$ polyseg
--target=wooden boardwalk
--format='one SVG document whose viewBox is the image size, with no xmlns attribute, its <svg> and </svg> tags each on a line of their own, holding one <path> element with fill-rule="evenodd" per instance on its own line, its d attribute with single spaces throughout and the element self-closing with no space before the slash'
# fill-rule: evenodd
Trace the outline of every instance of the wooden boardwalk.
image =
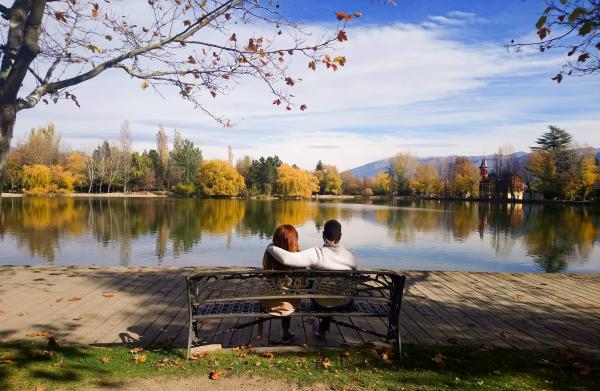
<svg viewBox="0 0 600 391">
<path fill-rule="evenodd" d="M 403 304 L 401 325 L 403 341 L 418 344 L 468 345 L 524 348 L 570 348 L 599 355 L 600 348 L 600 275 L 577 275 L 513 273 L 415 272 L 406 272 L 408 284 Z M 91 345 L 100 345 L 124 343 L 185 345 L 187 338 L 187 308 L 184 277 L 200 268 L 88 268 L 37 266 L 32 267 L 0 266 L 0 340 L 39 339 L 51 334 L 60 342 Z M 210 321 L 203 324 L 203 338 L 206 343 L 219 343 L 227 347 L 249 344 L 256 346 L 270 346 L 279 344 L 281 327 L 279 321 L 265 322 L 262 339 L 257 339 L 257 326 L 233 333 L 214 337 L 214 331 L 229 328 L 237 323 L 236 319 Z M 348 346 L 373 341 L 373 336 L 333 325 L 324 342 L 313 337 L 311 318 L 292 317 L 292 328 L 297 337 L 293 344 L 315 346 Z M 346 320 L 367 329 L 382 331 L 386 327 L 381 319 L 350 318 Z"/>
</svg>

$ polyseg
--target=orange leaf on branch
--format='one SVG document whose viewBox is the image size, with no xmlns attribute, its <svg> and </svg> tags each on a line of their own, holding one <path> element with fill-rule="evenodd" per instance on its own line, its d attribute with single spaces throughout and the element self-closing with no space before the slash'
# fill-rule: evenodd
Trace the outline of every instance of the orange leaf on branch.
<svg viewBox="0 0 600 391">
<path fill-rule="evenodd" d="M 351 20 L 352 16 L 344 12 L 339 12 L 335 14 L 338 21 L 344 20 L 349 21 Z"/>
<path fill-rule="evenodd" d="M 67 23 L 66 17 L 64 13 L 65 12 L 57 11 L 56 11 L 54 15 L 57 20 L 64 23 Z"/>
<path fill-rule="evenodd" d="M 316 62 L 314 60 L 309 62 L 308 67 L 314 71 L 316 71 Z"/>
<path fill-rule="evenodd" d="M 275 99 L 272 103 L 275 105 L 279 105 L 281 104 L 281 100 L 279 99 Z"/>
<path fill-rule="evenodd" d="M 577 61 L 580 62 L 584 62 L 590 57 L 589 53 L 584 53 L 579 56 Z"/>
<path fill-rule="evenodd" d="M 229 41 L 234 42 L 238 41 L 237 40 L 236 33 L 234 33 L 230 36 Z"/>
<path fill-rule="evenodd" d="M 302 111 L 305 111 L 307 109 L 307 105 L 306 104 L 302 104 L 300 107 L 301 112 Z"/>
<path fill-rule="evenodd" d="M 285 80 L 287 85 L 292 86 L 294 86 L 294 80 L 290 77 L 286 77 Z"/>
</svg>

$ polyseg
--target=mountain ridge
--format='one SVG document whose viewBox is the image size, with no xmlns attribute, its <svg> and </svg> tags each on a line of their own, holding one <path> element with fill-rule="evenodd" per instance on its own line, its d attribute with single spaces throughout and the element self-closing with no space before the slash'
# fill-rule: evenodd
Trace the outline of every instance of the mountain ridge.
<svg viewBox="0 0 600 391">
<path fill-rule="evenodd" d="M 393 157 L 388 157 L 347 170 L 362 180 L 365 177 L 374 177 L 377 173 L 386 171 L 390 164 Z M 418 163 L 440 162 L 444 159 L 457 157 L 462 155 L 450 155 L 448 156 L 440 156 L 421 158 L 417 158 Z M 507 156 L 511 157 L 515 157 L 519 160 L 525 160 L 532 153 L 530 152 L 519 151 Z M 473 155 L 469 156 L 465 156 L 474 164 L 479 165 L 483 159 L 484 155 Z M 600 162 L 600 148 L 590 147 L 579 149 L 585 151 L 590 150 Z M 495 155 L 485 155 L 488 166 L 493 167 L 493 163 L 495 162 Z"/>
</svg>

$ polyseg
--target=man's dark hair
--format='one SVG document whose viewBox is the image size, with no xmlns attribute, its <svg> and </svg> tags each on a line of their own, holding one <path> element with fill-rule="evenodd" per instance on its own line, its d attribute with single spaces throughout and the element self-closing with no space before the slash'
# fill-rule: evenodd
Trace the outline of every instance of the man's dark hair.
<svg viewBox="0 0 600 391">
<path fill-rule="evenodd" d="M 323 238 L 332 242 L 338 242 L 341 238 L 342 233 L 341 228 L 341 224 L 336 220 L 330 220 L 325 223 L 323 233 Z"/>
</svg>

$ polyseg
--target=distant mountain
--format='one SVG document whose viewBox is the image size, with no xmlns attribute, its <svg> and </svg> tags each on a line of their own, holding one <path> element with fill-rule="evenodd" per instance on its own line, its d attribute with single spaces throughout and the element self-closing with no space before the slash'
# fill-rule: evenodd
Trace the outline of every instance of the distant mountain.
<svg viewBox="0 0 600 391">
<path fill-rule="evenodd" d="M 393 158 L 390 157 L 363 165 L 349 170 L 353 174 L 361 179 L 367 176 L 374 177 L 377 173 L 382 172 L 387 170 Z M 450 155 L 452 156 L 440 157 L 417 158 L 417 160 L 422 163 L 430 163 L 428 162 L 441 163 L 446 158 L 454 158 L 459 155 Z M 525 161 L 529 155 L 529 153 L 520 151 L 509 156 L 516 157 L 518 160 Z M 479 166 L 483 158 L 483 155 L 478 155 L 474 156 L 466 156 L 475 165 Z M 597 159 L 600 160 L 600 148 L 586 148 L 585 150 L 595 154 Z M 486 159 L 489 167 L 493 168 L 495 161 L 494 155 L 486 155 Z"/>
</svg>

